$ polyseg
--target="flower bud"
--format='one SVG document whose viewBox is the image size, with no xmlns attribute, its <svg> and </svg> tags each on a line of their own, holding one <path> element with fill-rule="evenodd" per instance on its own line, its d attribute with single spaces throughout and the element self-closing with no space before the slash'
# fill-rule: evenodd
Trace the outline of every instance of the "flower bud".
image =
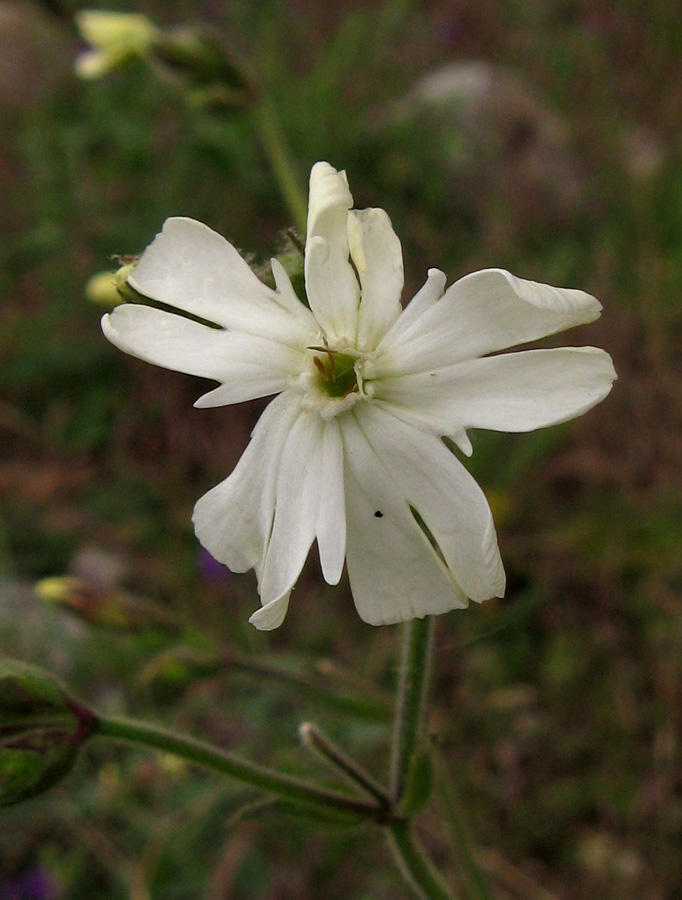
<svg viewBox="0 0 682 900">
<path fill-rule="evenodd" d="M 155 25 L 144 15 L 132 13 L 113 13 L 101 11 L 83 11 L 76 16 L 76 23 L 82 37 L 92 48 L 79 56 L 75 64 L 76 73 L 85 80 L 98 78 L 136 58 L 147 56 L 154 41 L 159 33 Z"/>
<path fill-rule="evenodd" d="M 44 602 L 62 606 L 67 608 L 80 618 L 92 624 L 112 629 L 125 631 L 158 630 L 172 633 L 179 630 L 179 625 L 170 613 L 150 600 L 123 592 L 100 587 L 84 579 L 72 577 L 50 577 L 35 584 L 35 594 Z"/>
<path fill-rule="evenodd" d="M 124 302 L 118 291 L 116 284 L 116 273 L 112 272 L 100 272 L 90 278 L 85 287 L 85 293 L 86 299 L 90 302 L 108 309 L 110 309 Z"/>
<path fill-rule="evenodd" d="M 97 273 L 88 280 L 85 289 L 86 299 L 92 303 L 106 308 L 111 309 L 125 302 L 134 302 L 139 299 L 139 295 L 127 284 L 127 278 L 136 266 L 136 260 L 122 266 L 115 272 L 109 271 Z"/>
<path fill-rule="evenodd" d="M 70 771 L 79 749 L 97 727 L 96 715 L 72 698 L 58 680 L 48 672 L 14 660 L 0 660 L 0 807 L 14 804 L 38 795 L 59 781 Z"/>
</svg>

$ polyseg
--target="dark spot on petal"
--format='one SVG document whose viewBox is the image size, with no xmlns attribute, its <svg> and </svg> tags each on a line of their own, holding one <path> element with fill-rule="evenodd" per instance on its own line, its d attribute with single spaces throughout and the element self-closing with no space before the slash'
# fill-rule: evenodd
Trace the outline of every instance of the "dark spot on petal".
<svg viewBox="0 0 682 900">
<path fill-rule="evenodd" d="M 383 517 L 383 512 L 379 511 L 381 510 L 376 510 L 378 511 L 375 511 L 374 515 L 376 518 L 380 518 Z"/>
</svg>

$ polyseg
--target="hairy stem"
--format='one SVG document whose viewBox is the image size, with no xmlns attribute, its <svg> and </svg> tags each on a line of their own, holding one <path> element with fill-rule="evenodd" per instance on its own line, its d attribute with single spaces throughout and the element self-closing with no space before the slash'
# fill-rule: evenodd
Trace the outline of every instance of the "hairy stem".
<svg viewBox="0 0 682 900">
<path fill-rule="evenodd" d="M 310 749 L 357 788 L 380 804 L 388 812 L 390 801 L 387 791 L 363 768 L 336 745 L 314 723 L 306 722 L 301 725 L 299 731 L 303 745 Z"/>
<path fill-rule="evenodd" d="M 277 111 L 269 100 L 263 98 L 253 111 L 254 125 L 262 146 L 268 158 L 285 202 L 298 230 L 304 235 L 306 229 L 307 203 L 292 161 L 290 152 L 281 128 Z"/>
<path fill-rule="evenodd" d="M 210 744 L 160 728 L 151 724 L 114 717 L 101 717 L 94 733 L 98 736 L 127 741 L 175 755 L 188 761 L 298 804 L 324 812 L 333 812 L 348 817 L 349 822 L 367 820 L 383 821 L 385 815 L 384 810 L 376 804 L 322 788 L 302 780 L 291 777 L 264 766 L 236 757 Z"/>
<path fill-rule="evenodd" d="M 416 895 L 423 900 L 457 900 L 456 896 L 447 888 L 427 857 L 415 837 L 410 822 L 401 820 L 386 828 L 387 837 L 399 867 L 401 871 Z"/>
<path fill-rule="evenodd" d="M 432 639 L 432 617 L 414 619 L 404 625 L 404 640 L 395 718 L 395 724 L 391 768 L 390 793 L 393 810 L 398 811 L 408 788 L 412 769 L 422 741 L 426 694 L 430 670 L 430 654 Z"/>
<path fill-rule="evenodd" d="M 465 893 L 466 900 L 493 900 L 493 894 L 478 862 L 475 849 L 471 840 L 465 814 L 460 799 L 456 779 L 446 771 L 445 762 L 439 749 L 434 754 L 439 797 L 444 811 L 450 838 Z"/>
</svg>

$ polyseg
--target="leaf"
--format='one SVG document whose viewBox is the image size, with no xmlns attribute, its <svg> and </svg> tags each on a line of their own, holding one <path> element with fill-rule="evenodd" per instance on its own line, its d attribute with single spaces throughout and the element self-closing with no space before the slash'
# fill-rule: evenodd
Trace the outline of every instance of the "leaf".
<svg viewBox="0 0 682 900">
<path fill-rule="evenodd" d="M 313 829 L 323 832 L 336 831 L 342 829 L 354 828 L 365 823 L 367 820 L 359 814 L 343 810 L 315 808 L 278 798 L 271 803 L 263 806 L 259 812 L 275 811 L 280 814 L 290 817 Z"/>
</svg>

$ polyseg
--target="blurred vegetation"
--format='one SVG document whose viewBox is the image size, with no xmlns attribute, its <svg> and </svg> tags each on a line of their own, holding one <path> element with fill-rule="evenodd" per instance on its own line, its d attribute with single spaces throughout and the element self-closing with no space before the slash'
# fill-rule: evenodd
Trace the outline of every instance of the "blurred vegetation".
<svg viewBox="0 0 682 900">
<path fill-rule="evenodd" d="M 357 205 L 386 208 L 403 243 L 409 295 L 432 265 L 455 277 L 485 266 L 503 266 L 526 278 L 587 289 L 605 304 L 601 322 L 557 342 L 603 345 L 613 355 L 620 378 L 608 400 L 573 425 L 527 435 L 476 435 L 471 469 L 490 495 L 509 579 L 507 599 L 440 618 L 431 727 L 459 786 L 477 846 L 501 898 L 681 899 L 682 759 L 682 471 L 682 145 L 681 32 L 676 6 L 660 0 L 505 2 L 381 0 L 343 5 L 311 0 L 149 3 L 136 6 L 164 25 L 203 21 L 220 28 L 257 73 L 277 106 L 303 180 L 317 158 L 348 170 Z M 246 115 L 219 116 L 189 108 L 176 88 L 154 80 L 141 64 L 96 83 L 78 83 L 70 68 L 80 46 L 69 19 L 81 6 L 0 0 L 0 294 L 0 652 L 49 666 L 87 699 L 109 710 L 153 717 L 280 767 L 322 771 L 297 748 L 297 723 L 313 719 L 381 776 L 387 743 L 385 722 L 331 707 L 314 694 L 233 671 L 196 680 L 181 696 L 154 695 L 138 674 L 174 640 L 152 629 L 127 636 L 84 624 L 60 610 L 41 607 L 30 588 L 36 579 L 71 572 L 147 595 L 236 653 L 272 656 L 291 672 L 338 681 L 347 690 L 393 688 L 397 629 L 374 630 L 356 618 L 347 588 L 329 589 L 311 559 L 284 626 L 272 636 L 256 633 L 246 622 L 257 601 L 252 580 L 207 567 L 190 529 L 192 503 L 235 464 L 263 405 L 196 411 L 197 380 L 158 370 L 118 353 L 100 335 L 100 311 L 83 300 L 88 277 L 145 247 L 168 215 L 188 215 L 205 222 L 261 261 L 280 248 L 288 218 Z M 363 833 L 319 833 L 276 812 L 232 819 L 254 796 L 164 758 L 96 744 L 67 782 L 46 796 L 1 814 L 0 896 L 26 897 L 30 878 L 41 872 L 45 898 L 131 900 L 403 897 L 386 848 Z M 464 113 L 414 107 L 414 83 L 443 65 L 473 60 L 493 65 L 508 100 L 483 106 L 480 95 L 460 102 Z M 438 798 L 423 819 L 425 837 L 446 872 L 452 870 Z"/>
</svg>

